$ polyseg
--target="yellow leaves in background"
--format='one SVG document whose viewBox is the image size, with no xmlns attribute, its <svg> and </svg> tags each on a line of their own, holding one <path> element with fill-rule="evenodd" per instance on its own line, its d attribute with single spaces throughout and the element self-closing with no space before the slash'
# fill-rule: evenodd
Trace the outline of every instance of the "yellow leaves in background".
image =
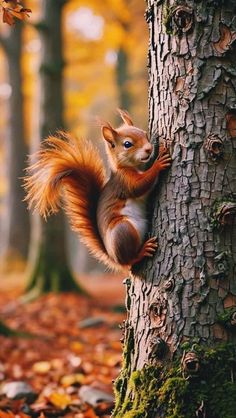
<svg viewBox="0 0 236 418">
<path fill-rule="evenodd" d="M 79 131 L 90 137 L 91 127 L 81 127 L 80 114 L 86 113 L 107 115 L 107 110 L 121 106 L 116 81 L 117 77 L 116 70 L 119 49 L 123 49 L 128 54 L 129 78 L 126 84 L 135 107 L 139 102 L 142 109 L 138 110 L 144 120 L 146 119 L 144 107 L 147 102 L 147 78 L 146 59 L 148 43 L 148 33 L 144 16 L 144 0 L 106 0 L 102 1 L 90 0 L 70 0 L 65 6 L 65 57 L 67 64 L 65 71 L 66 83 L 66 119 L 74 132 Z M 91 32 L 96 33 L 94 26 L 99 15 L 103 20 L 102 36 L 98 30 L 99 37 L 89 38 Z M 82 25 L 77 20 L 82 16 L 88 21 Z M 72 18 L 74 13 L 77 19 Z M 73 22 L 73 25 L 66 22 Z"/>
<path fill-rule="evenodd" d="M 113 22 L 108 22 L 105 29 L 105 33 L 106 47 L 115 49 L 119 49 L 119 47 L 123 44 L 125 44 L 128 40 L 127 34 L 123 27 L 120 23 L 116 21 L 111 21 Z"/>
<path fill-rule="evenodd" d="M 116 18 L 116 20 L 118 20 L 123 23 L 127 24 L 130 23 L 130 22 L 132 18 L 132 13 L 129 6 L 129 2 L 128 1 L 120 0 L 110 0 L 108 1 L 107 2 L 107 6 L 112 12 Z"/>
<path fill-rule="evenodd" d="M 119 92 L 117 86 L 117 63 L 119 50 L 123 49 L 128 55 L 129 77 L 126 84 L 132 99 L 133 107 L 131 111 L 135 114 L 141 115 L 140 123 L 145 122 L 147 111 L 143 110 L 147 102 L 147 80 L 146 59 L 148 43 L 148 30 L 143 16 L 145 5 L 143 0 L 68 0 L 64 6 L 63 23 L 64 59 L 65 63 L 64 72 L 65 113 L 66 124 L 68 129 L 81 135 L 88 136 L 94 135 L 94 125 L 89 119 L 99 114 L 105 118 L 113 117 L 112 109 L 122 105 L 119 102 Z M 23 90 L 25 101 L 24 105 L 26 118 L 26 133 L 28 142 L 34 136 L 39 120 L 40 87 L 38 81 L 39 80 L 41 45 L 39 33 L 33 25 L 26 25 L 24 29 L 24 52 L 22 61 L 23 75 Z M 24 5 L 32 9 L 32 17 L 31 22 L 35 23 L 40 20 L 40 0 L 25 0 Z M 20 6 L 19 2 L 13 2 L 12 6 Z M 5 1 L 6 6 L 11 4 Z"/>
<path fill-rule="evenodd" d="M 110 20 L 118 20 L 123 23 L 129 23 L 132 18 L 132 13 L 130 9 L 131 3 L 133 1 L 138 1 L 136 0 L 105 0 L 101 1 L 93 0 L 70 0 L 67 4 L 67 11 L 72 11 L 85 6 L 90 8 L 96 12 L 96 14 L 100 13 L 99 14 L 104 17 L 106 21 Z M 143 0 L 137 0 L 141 3 Z"/>
</svg>

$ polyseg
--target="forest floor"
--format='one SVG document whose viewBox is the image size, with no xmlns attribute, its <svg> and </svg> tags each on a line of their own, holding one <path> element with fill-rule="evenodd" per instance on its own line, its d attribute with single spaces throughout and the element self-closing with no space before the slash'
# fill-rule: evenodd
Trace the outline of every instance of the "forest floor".
<svg viewBox="0 0 236 418">
<path fill-rule="evenodd" d="M 121 366 L 121 357 L 122 345 L 120 341 L 122 334 L 119 326 L 125 318 L 124 305 L 124 288 L 121 277 L 86 277 L 80 278 L 80 282 L 90 293 L 90 297 L 84 297 L 74 294 L 47 294 L 32 302 L 25 304 L 19 303 L 19 298 L 22 293 L 22 285 L 18 284 L 20 280 L 15 277 L 1 280 L 0 305 L 0 318 L 6 325 L 23 334 L 18 336 L 6 337 L 0 334 L 0 418 L 55 417 L 93 418 L 98 417 L 105 418 L 109 417 L 113 407 L 112 381 L 117 377 Z"/>
</svg>

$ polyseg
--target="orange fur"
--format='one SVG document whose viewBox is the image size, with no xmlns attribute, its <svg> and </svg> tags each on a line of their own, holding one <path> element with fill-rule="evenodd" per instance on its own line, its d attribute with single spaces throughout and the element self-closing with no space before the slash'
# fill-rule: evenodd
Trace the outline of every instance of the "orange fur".
<svg viewBox="0 0 236 418">
<path fill-rule="evenodd" d="M 160 172 L 169 166 L 170 158 L 168 154 L 164 154 L 164 156 L 160 155 L 160 156 L 149 169 L 143 172 L 139 172 L 131 168 L 124 168 L 119 171 L 119 175 L 122 179 L 122 183 L 126 185 L 127 193 L 128 197 L 139 197 L 143 195 L 149 191 L 153 184 L 157 179 Z"/>
<path fill-rule="evenodd" d="M 25 188 L 27 192 L 26 200 L 28 200 L 30 209 L 32 206 L 45 218 L 51 214 L 57 212 L 62 204 L 63 204 L 73 230 L 81 235 L 82 239 L 89 249 L 92 254 L 111 268 L 115 269 L 118 266 L 111 260 L 107 254 L 97 228 L 96 214 L 97 210 L 98 199 L 106 180 L 104 165 L 98 152 L 90 141 L 81 141 L 77 140 L 67 133 L 63 132 L 59 132 L 60 137 L 50 136 L 43 144 L 41 148 L 35 155 L 36 162 L 31 165 L 27 170 L 28 174 L 25 181 Z"/>
</svg>

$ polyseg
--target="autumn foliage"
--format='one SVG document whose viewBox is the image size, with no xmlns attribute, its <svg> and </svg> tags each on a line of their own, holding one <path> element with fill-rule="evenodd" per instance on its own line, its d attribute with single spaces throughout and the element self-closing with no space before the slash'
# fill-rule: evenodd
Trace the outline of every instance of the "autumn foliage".
<svg viewBox="0 0 236 418">
<path fill-rule="evenodd" d="M 24 418 L 32 416 L 36 418 L 50 417 L 85 418 L 108 417 L 114 406 L 112 391 L 112 381 L 116 378 L 121 366 L 121 352 L 122 346 L 120 339 L 122 334 L 119 325 L 125 317 L 122 311 L 123 290 L 119 279 L 113 277 L 101 278 L 89 289 L 93 297 L 87 298 L 72 294 L 46 295 L 39 299 L 23 306 L 17 302 L 8 304 L 10 300 L 17 300 L 20 294 L 20 290 L 13 277 L 15 288 L 11 290 L 2 291 L 0 297 L 0 314 L 5 323 L 20 334 L 13 337 L 7 338 L 0 335 L 0 379 L 1 383 L 0 398 L 0 418 L 9 418 L 18 416 Z M 22 382 L 32 388 L 24 393 L 13 395 L 8 386 L 8 382 Z M 114 282 L 111 289 L 108 285 L 109 281 Z M 85 281 L 92 283 L 91 279 L 85 278 Z"/>
<path fill-rule="evenodd" d="M 12 25 L 15 23 L 15 19 L 23 20 L 23 21 L 27 19 L 31 13 L 31 9 L 27 8 L 25 8 L 20 4 L 19 0 L 5 0 L 0 2 L 1 8 L 2 8 L 3 18 L 3 22 Z"/>
</svg>

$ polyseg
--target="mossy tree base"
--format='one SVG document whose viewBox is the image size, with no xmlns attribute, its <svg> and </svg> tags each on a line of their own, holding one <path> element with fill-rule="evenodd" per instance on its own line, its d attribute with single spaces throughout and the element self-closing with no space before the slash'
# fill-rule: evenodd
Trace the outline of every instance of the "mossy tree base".
<svg viewBox="0 0 236 418">
<path fill-rule="evenodd" d="M 141 371 L 135 371 L 130 375 L 125 373 L 125 368 L 115 383 L 117 399 L 116 405 L 112 417 L 117 418 L 190 418 L 198 417 L 219 418 L 235 418 L 236 404 L 236 346 L 229 344 L 220 345 L 210 348 L 202 348 L 195 345 L 195 352 L 199 359 L 199 368 L 197 372 L 187 374 L 183 370 L 181 358 L 173 362 L 172 366 L 162 364 L 148 365 L 144 367 Z"/>
<path fill-rule="evenodd" d="M 57 293 L 62 292 L 76 292 L 87 296 L 87 293 L 75 280 L 72 274 L 68 263 L 66 251 L 64 217 L 61 211 L 58 215 L 49 218 L 47 222 L 37 217 L 34 221 L 36 226 L 34 230 L 36 233 L 32 243 L 33 252 L 31 254 L 29 266 L 29 271 L 30 269 L 28 284 L 26 288 L 26 293 L 22 299 L 23 302 L 27 302 L 32 300 L 43 294 L 51 292 Z"/>
<path fill-rule="evenodd" d="M 33 300 L 44 294 L 52 292 L 54 293 L 67 292 L 75 292 L 88 297 L 88 293 L 78 284 L 75 281 L 69 270 L 65 270 L 64 272 L 52 270 L 50 273 L 51 274 L 43 275 L 43 272 L 39 268 L 38 275 L 33 275 L 27 288 L 26 287 L 26 292 L 21 298 L 21 302 L 25 303 Z"/>
<path fill-rule="evenodd" d="M 78 291 L 81 293 L 86 293 L 79 284 L 77 284 L 69 269 L 67 265 L 62 265 L 61 261 L 53 262 L 41 253 L 37 264 L 32 274 L 28 285 L 26 291 L 30 291 L 36 288 L 42 290 L 40 291 L 44 293 L 51 292 L 63 292 Z"/>
<path fill-rule="evenodd" d="M 70 271 L 68 266 L 62 264 L 59 260 L 54 262 L 44 255 L 42 251 L 32 273 L 31 274 L 29 282 L 26 288 L 26 294 L 22 297 L 22 301 L 27 302 L 36 298 L 43 294 L 51 292 L 57 293 L 62 292 L 75 292 L 79 293 L 83 295 L 87 295 L 87 293 L 75 280 Z"/>
</svg>

